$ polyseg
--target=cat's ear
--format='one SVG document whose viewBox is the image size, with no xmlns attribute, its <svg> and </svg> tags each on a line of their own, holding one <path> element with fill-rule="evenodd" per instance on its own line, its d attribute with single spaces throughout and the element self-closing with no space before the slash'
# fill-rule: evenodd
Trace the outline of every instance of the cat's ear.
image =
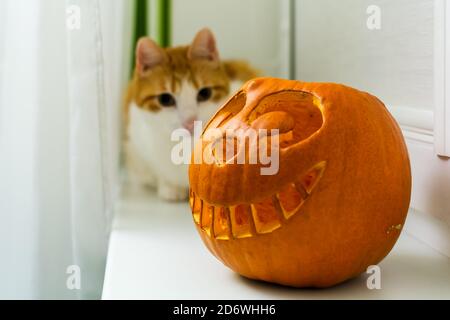
<svg viewBox="0 0 450 320">
<path fill-rule="evenodd" d="M 217 48 L 216 41 L 214 36 L 210 29 L 204 28 L 197 33 L 188 51 L 188 59 L 206 59 L 212 61 L 219 61 L 219 54 Z"/>
<path fill-rule="evenodd" d="M 136 50 L 136 67 L 138 71 L 141 75 L 145 74 L 150 69 L 167 61 L 167 55 L 165 51 L 154 42 L 154 41 L 147 37 L 142 37 L 144 38 L 139 39 Z"/>
</svg>

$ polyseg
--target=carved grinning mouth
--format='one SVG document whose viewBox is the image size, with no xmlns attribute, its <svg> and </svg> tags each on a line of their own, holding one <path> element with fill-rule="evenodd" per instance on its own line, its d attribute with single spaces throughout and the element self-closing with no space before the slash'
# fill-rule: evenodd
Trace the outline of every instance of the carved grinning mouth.
<svg viewBox="0 0 450 320">
<path fill-rule="evenodd" d="M 318 184 L 326 167 L 326 162 L 322 161 L 314 166 L 304 175 L 295 181 L 285 186 L 278 192 L 262 201 L 248 204 L 222 205 L 213 205 L 203 200 L 191 190 L 190 195 L 190 204 L 192 211 L 194 221 L 209 237 L 220 240 L 227 240 L 252 237 L 257 235 L 270 233 L 280 228 L 286 222 L 298 213 L 300 209 Z"/>
</svg>

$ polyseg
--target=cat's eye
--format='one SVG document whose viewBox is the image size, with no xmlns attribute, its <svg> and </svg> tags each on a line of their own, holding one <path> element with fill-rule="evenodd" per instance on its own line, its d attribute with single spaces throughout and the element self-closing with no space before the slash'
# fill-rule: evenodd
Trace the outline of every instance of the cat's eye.
<svg viewBox="0 0 450 320">
<path fill-rule="evenodd" d="M 206 101 L 210 99 L 212 95 L 212 89 L 207 87 L 200 89 L 197 96 L 197 100 L 198 102 L 202 102 Z"/>
<path fill-rule="evenodd" d="M 162 107 L 171 107 L 176 105 L 176 101 L 172 94 L 166 93 L 164 93 L 158 96 L 158 101 Z"/>
</svg>

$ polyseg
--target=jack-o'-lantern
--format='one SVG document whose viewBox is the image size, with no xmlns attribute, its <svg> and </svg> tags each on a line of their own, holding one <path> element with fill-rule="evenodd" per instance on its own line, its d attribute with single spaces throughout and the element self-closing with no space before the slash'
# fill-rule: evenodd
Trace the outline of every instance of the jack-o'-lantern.
<svg viewBox="0 0 450 320">
<path fill-rule="evenodd" d="M 189 170 L 190 184 L 190 203 L 195 224 L 202 239 L 210 251 L 229 268 L 246 277 L 296 287 L 327 287 L 357 276 L 369 266 L 379 263 L 390 251 L 398 238 L 408 210 L 411 190 L 411 178 L 408 154 L 400 129 L 381 101 L 372 95 L 343 85 L 328 83 L 310 83 L 269 78 L 260 78 L 250 81 L 218 111 L 208 124 L 194 150 L 193 160 Z M 217 157 L 214 152 L 207 152 L 216 141 L 224 139 L 223 145 L 235 145 L 223 134 L 227 132 L 255 130 L 267 129 L 264 135 L 275 142 L 274 146 L 278 156 L 278 170 L 273 174 L 262 174 L 262 169 L 269 166 L 258 161 L 254 163 L 232 161 L 242 153 L 256 145 L 256 150 L 270 146 L 253 140 L 234 148 L 227 158 Z M 194 161 L 198 154 L 208 154 L 213 161 Z M 206 132 L 212 129 L 217 133 L 206 139 Z M 279 129 L 273 135 L 271 129 Z"/>
</svg>

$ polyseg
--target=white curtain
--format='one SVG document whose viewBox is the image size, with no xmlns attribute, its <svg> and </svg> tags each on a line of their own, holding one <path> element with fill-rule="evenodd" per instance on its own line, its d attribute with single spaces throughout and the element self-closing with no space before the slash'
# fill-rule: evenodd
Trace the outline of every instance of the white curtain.
<svg viewBox="0 0 450 320">
<path fill-rule="evenodd" d="M 120 133 L 120 111 L 121 97 L 128 72 L 131 32 L 131 1 L 123 0 L 1 0 L 0 5 L 0 298 L 46 299 L 99 298 L 101 294 L 110 226 L 115 198 L 118 193 L 118 178 Z M 67 28 L 68 9 L 72 4 L 80 8 L 80 29 Z M 67 285 L 69 266 L 79 266 L 81 289 L 71 289 Z"/>
</svg>

